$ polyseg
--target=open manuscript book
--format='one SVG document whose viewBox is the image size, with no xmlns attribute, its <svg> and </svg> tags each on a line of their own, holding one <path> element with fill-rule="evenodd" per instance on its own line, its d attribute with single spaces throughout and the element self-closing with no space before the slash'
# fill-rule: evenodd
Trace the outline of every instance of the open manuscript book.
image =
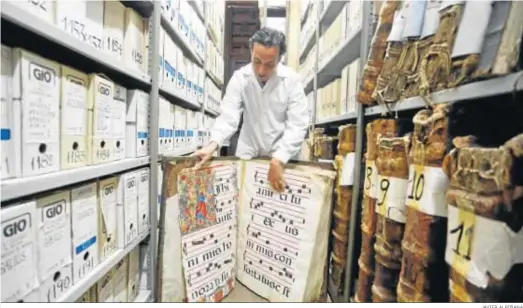
<svg viewBox="0 0 523 308">
<path fill-rule="evenodd" d="M 215 159 L 203 169 L 194 170 L 195 158 L 166 158 L 163 163 L 163 180 L 159 237 L 158 288 L 158 300 L 162 302 L 219 302 L 233 289 L 237 280 L 254 292 L 272 302 L 304 302 L 321 301 L 326 297 L 327 273 L 327 258 L 333 185 L 335 174 L 331 165 L 307 162 L 286 165 L 284 176 L 287 186 L 284 192 L 280 194 L 272 190 L 267 180 L 269 161 L 262 159 L 246 161 L 227 157 Z"/>
</svg>

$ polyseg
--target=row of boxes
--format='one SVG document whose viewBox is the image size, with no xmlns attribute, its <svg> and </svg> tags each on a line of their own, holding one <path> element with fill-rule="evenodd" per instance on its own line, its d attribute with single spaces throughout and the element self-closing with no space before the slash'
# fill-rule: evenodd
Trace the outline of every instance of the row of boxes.
<svg viewBox="0 0 523 308">
<path fill-rule="evenodd" d="M 172 104 L 161 96 L 159 102 L 159 122 L 158 120 L 159 129 L 158 150 L 159 154 L 168 154 L 173 152 L 177 152 L 175 153 L 194 151 L 195 148 L 204 144 L 204 141 L 210 133 L 210 129 L 208 130 L 203 127 L 204 116 L 201 112 L 191 110 Z"/>
<path fill-rule="evenodd" d="M 316 105 L 316 121 L 321 121 L 327 118 L 354 112 L 356 111 L 356 99 L 357 89 L 359 85 L 358 75 L 359 65 L 359 58 L 343 68 L 341 78 L 336 79 L 324 87 L 319 89 L 318 89 Z"/>
<path fill-rule="evenodd" d="M 307 55 L 303 62 L 300 65 L 299 69 L 299 73 L 301 77 L 302 83 L 305 85 L 312 78 L 313 78 L 315 71 L 316 51 L 317 45 L 314 45 L 311 49 L 311 50 Z"/>
<path fill-rule="evenodd" d="M 206 11 L 207 9 L 207 15 L 208 25 L 210 32 L 214 33 L 216 41 L 216 47 L 219 54 L 224 55 L 224 27 L 225 9 L 226 5 L 224 0 L 216 0 L 214 1 L 205 1 Z M 223 74 L 218 75 L 222 76 Z"/>
<path fill-rule="evenodd" d="M 214 76 L 215 76 L 218 81 L 218 83 L 223 84 L 224 80 L 224 62 L 222 53 L 217 49 L 212 41 L 209 38 L 207 44 L 206 66 L 207 70 Z"/>
<path fill-rule="evenodd" d="M 121 260 L 105 275 L 94 285 L 79 298 L 76 302 L 81 303 L 120 303 L 133 302 L 136 298 L 142 286 L 140 282 L 140 247 L 138 246 L 131 250 L 131 252 Z"/>
<path fill-rule="evenodd" d="M 204 58 L 206 38 L 207 37 L 206 30 L 202 20 L 191 6 L 187 0 L 162 0 L 161 7 L 162 5 L 162 13 L 169 21 L 185 43 L 190 49 L 195 51 L 195 52 L 200 58 Z"/>
<path fill-rule="evenodd" d="M 206 91 L 207 95 L 206 96 L 205 107 L 210 110 L 217 112 L 221 112 L 221 108 L 222 90 L 218 87 L 215 84 L 210 78 L 206 78 Z"/>
<path fill-rule="evenodd" d="M 2 302 L 30 301 L 35 300 L 41 302 L 55 302 L 74 285 L 82 281 L 100 264 L 122 249 L 133 243 L 141 235 L 149 231 L 150 227 L 149 208 L 149 167 L 67 189 L 56 191 L 52 193 L 3 208 L 1 212 L 2 236 L 2 260 L 3 268 L 1 277 L 2 281 Z"/>
<path fill-rule="evenodd" d="M 313 2 L 308 12 L 305 22 L 302 26 L 301 28 L 300 39 L 300 46 L 302 46 L 302 48 L 307 45 L 308 41 L 311 37 L 311 36 L 315 35 L 316 28 L 318 17 L 317 19 L 318 6 L 315 1 Z"/>
<path fill-rule="evenodd" d="M 128 157 L 148 156 L 149 95 L 138 90 L 128 90 L 97 74 L 89 75 L 19 48 L 12 49 L 2 45 L 2 154 L 1 166 L 2 172 L 2 179 L 33 176 L 90 165 L 106 163 Z"/>
<path fill-rule="evenodd" d="M 12 3 L 33 14 L 55 25 L 70 35 L 97 49 L 105 51 L 118 61 L 123 61 L 128 67 L 137 71 L 146 73 L 148 69 L 148 54 L 147 49 L 148 27 L 148 20 L 143 18 L 131 8 L 127 8 L 119 1 L 106 0 L 98 1 L 80 0 L 76 1 L 12 1 Z"/>
<path fill-rule="evenodd" d="M 173 40 L 162 28 L 160 32 L 159 43 L 159 66 L 159 83 L 162 88 L 175 92 L 191 101 L 203 104 L 204 100 L 204 89 L 205 73 L 203 69 L 184 55 L 182 50 L 175 44 Z"/>
</svg>

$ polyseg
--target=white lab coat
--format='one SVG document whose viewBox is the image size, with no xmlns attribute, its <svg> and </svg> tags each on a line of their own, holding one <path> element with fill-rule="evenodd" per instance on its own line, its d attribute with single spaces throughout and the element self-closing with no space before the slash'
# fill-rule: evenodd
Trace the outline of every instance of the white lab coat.
<svg viewBox="0 0 523 308">
<path fill-rule="evenodd" d="M 221 115 L 217 118 L 211 132 L 211 141 L 215 142 L 220 146 L 236 132 L 240 121 L 240 117 L 243 111 L 243 124 L 238 141 L 236 156 L 245 159 L 262 156 L 269 156 L 277 159 L 285 163 L 298 154 L 304 141 L 308 126 L 308 102 L 299 75 L 286 66 L 279 64 L 275 75 L 269 79 L 263 88 L 258 81 L 251 63 L 235 71 L 228 84 L 222 103 Z"/>
</svg>

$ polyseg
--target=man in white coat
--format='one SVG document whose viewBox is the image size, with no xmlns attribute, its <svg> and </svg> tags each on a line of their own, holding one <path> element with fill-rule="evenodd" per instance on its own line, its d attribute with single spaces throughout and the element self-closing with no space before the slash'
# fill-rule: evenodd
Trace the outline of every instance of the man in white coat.
<svg viewBox="0 0 523 308">
<path fill-rule="evenodd" d="M 298 154 L 304 141 L 308 126 L 308 102 L 299 75 L 286 66 L 280 63 L 281 58 L 286 51 L 285 36 L 281 31 L 263 27 L 254 34 L 250 40 L 251 54 L 251 63 L 235 71 L 228 84 L 225 95 L 222 101 L 222 110 L 211 131 L 211 139 L 208 145 L 195 153 L 201 160 L 198 167 L 212 159 L 213 153 L 229 138 L 237 131 L 240 120 L 243 112 L 243 124 L 238 141 L 236 156 L 243 159 L 265 156 L 271 157 L 268 179 L 274 190 L 282 192 L 285 186 L 283 179 L 284 166 L 290 159 Z"/>
</svg>

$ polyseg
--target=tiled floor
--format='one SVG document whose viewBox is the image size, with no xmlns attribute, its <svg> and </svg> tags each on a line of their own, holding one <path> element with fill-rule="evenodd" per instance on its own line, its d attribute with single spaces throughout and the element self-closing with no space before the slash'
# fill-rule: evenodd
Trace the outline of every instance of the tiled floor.
<svg viewBox="0 0 523 308">
<path fill-rule="evenodd" d="M 224 298 L 222 302 L 227 303 L 225 302 L 234 303 L 245 302 L 264 303 L 268 301 L 260 297 L 251 291 L 238 281 L 236 281 L 236 283 L 235 287 L 231 293 L 226 297 Z"/>
<path fill-rule="evenodd" d="M 268 302 L 268 301 L 260 297 L 251 291 L 238 281 L 236 281 L 235 287 L 231 293 L 221 301 L 227 304 L 227 302 L 232 303 L 243 303 L 247 302 L 256 303 L 264 303 Z M 330 297 L 328 297 L 328 302 L 331 302 Z"/>
</svg>

